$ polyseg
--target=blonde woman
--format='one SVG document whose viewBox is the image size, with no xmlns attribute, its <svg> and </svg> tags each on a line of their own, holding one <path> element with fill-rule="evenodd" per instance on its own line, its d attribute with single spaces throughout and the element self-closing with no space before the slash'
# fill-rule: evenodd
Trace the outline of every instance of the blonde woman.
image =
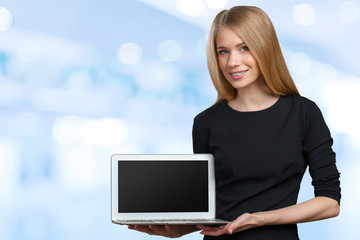
<svg viewBox="0 0 360 240">
<path fill-rule="evenodd" d="M 221 12 L 215 17 L 210 32 L 207 49 L 207 59 L 210 75 L 218 94 L 216 103 L 195 117 L 193 128 L 193 147 L 195 153 L 212 153 L 216 161 L 216 217 L 232 221 L 224 227 L 197 226 L 206 240 L 213 239 L 269 240 L 287 239 L 285 240 L 299 239 L 296 224 L 334 217 L 339 214 L 340 192 L 339 174 L 335 161 L 335 154 L 332 149 L 333 140 L 320 111 L 315 103 L 300 95 L 290 75 L 284 60 L 274 28 L 267 14 L 257 7 L 239 6 Z M 152 234 L 170 237 L 178 237 L 198 229 L 193 226 L 131 226 L 130 228 Z M 301 180 L 308 166 L 313 182 L 315 197 L 302 203 L 297 203 Z"/>
</svg>

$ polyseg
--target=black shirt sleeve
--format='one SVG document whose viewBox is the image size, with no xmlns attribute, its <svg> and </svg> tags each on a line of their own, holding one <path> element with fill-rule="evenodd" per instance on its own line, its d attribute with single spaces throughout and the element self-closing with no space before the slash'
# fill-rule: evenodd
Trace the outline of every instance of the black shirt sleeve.
<svg viewBox="0 0 360 240">
<path fill-rule="evenodd" d="M 309 171 L 312 178 L 312 184 L 314 187 L 315 196 L 325 196 L 334 199 L 340 203 L 341 194 L 340 193 L 340 188 L 339 173 L 336 166 L 335 155 L 332 149 L 333 140 L 320 110 L 315 103 L 311 102 L 306 111 L 305 130 L 303 141 L 303 150 L 304 156 L 309 166 Z"/>
<path fill-rule="evenodd" d="M 196 117 L 194 120 L 192 132 L 193 146 L 193 152 L 196 153 L 209 153 L 209 146 L 208 141 L 207 141 L 205 136 L 202 135 L 199 129 L 200 125 L 199 127 L 198 119 Z"/>
</svg>

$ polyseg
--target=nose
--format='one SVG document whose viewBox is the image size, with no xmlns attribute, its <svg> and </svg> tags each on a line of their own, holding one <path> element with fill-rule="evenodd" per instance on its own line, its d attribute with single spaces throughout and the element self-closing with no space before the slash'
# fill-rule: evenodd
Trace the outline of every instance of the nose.
<svg viewBox="0 0 360 240">
<path fill-rule="evenodd" d="M 228 65 L 230 67 L 235 67 L 241 65 L 241 56 L 235 52 L 233 52 L 229 54 Z"/>
</svg>

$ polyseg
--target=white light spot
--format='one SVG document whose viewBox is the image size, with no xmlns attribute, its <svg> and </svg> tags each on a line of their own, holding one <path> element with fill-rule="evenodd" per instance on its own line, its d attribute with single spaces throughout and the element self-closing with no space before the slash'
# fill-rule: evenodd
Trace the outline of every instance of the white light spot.
<svg viewBox="0 0 360 240">
<path fill-rule="evenodd" d="M 174 40 L 168 40 L 161 42 L 158 48 L 158 53 L 161 59 L 169 62 L 174 61 L 180 58 L 182 54 L 182 50 L 178 42 Z"/>
<path fill-rule="evenodd" d="M 338 15 L 339 14 L 340 19 L 344 22 L 349 23 L 354 23 L 359 21 L 360 17 L 360 8 L 359 3 L 352 1 L 346 1 L 340 4 Z"/>
<path fill-rule="evenodd" d="M 310 71 L 312 66 L 312 62 L 308 55 L 304 54 L 306 53 L 299 52 L 297 53 L 296 53 L 291 56 L 290 63 L 291 69 L 297 74 L 301 75 L 305 75 L 309 73 Z"/>
<path fill-rule="evenodd" d="M 203 13 L 204 9 L 204 5 L 202 1 L 203 0 L 176 0 L 176 6 L 179 11 L 184 14 L 193 17 L 198 16 Z"/>
<path fill-rule="evenodd" d="M 205 3 L 209 8 L 217 10 L 225 7 L 228 1 L 226 0 L 204 0 Z"/>
<path fill-rule="evenodd" d="M 5 31 L 9 29 L 12 25 L 13 19 L 12 13 L 6 8 L 2 6 L 0 6 L 0 31 Z"/>
<path fill-rule="evenodd" d="M 292 17 L 296 24 L 303 26 L 309 26 L 313 24 L 316 16 L 316 11 L 314 7 L 312 5 L 308 4 L 297 4 L 293 9 L 292 13 Z"/>
<path fill-rule="evenodd" d="M 119 61 L 120 62 L 127 65 L 132 65 L 137 63 L 141 60 L 142 56 L 142 51 L 140 46 L 139 46 L 135 43 L 129 42 L 131 43 L 127 43 L 123 44 L 118 48 L 117 53 L 117 57 Z"/>
</svg>

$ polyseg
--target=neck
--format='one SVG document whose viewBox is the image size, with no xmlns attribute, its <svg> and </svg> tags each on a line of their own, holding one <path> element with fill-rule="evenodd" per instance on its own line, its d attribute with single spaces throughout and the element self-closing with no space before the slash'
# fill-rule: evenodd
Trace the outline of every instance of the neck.
<svg viewBox="0 0 360 240">
<path fill-rule="evenodd" d="M 255 88 L 242 89 L 238 89 L 237 92 L 236 97 L 232 100 L 228 102 L 230 106 L 236 110 L 241 111 L 257 111 L 265 109 L 273 105 L 278 99 L 279 95 L 273 93 L 267 85 L 263 81 L 262 86 L 258 86 Z"/>
</svg>

